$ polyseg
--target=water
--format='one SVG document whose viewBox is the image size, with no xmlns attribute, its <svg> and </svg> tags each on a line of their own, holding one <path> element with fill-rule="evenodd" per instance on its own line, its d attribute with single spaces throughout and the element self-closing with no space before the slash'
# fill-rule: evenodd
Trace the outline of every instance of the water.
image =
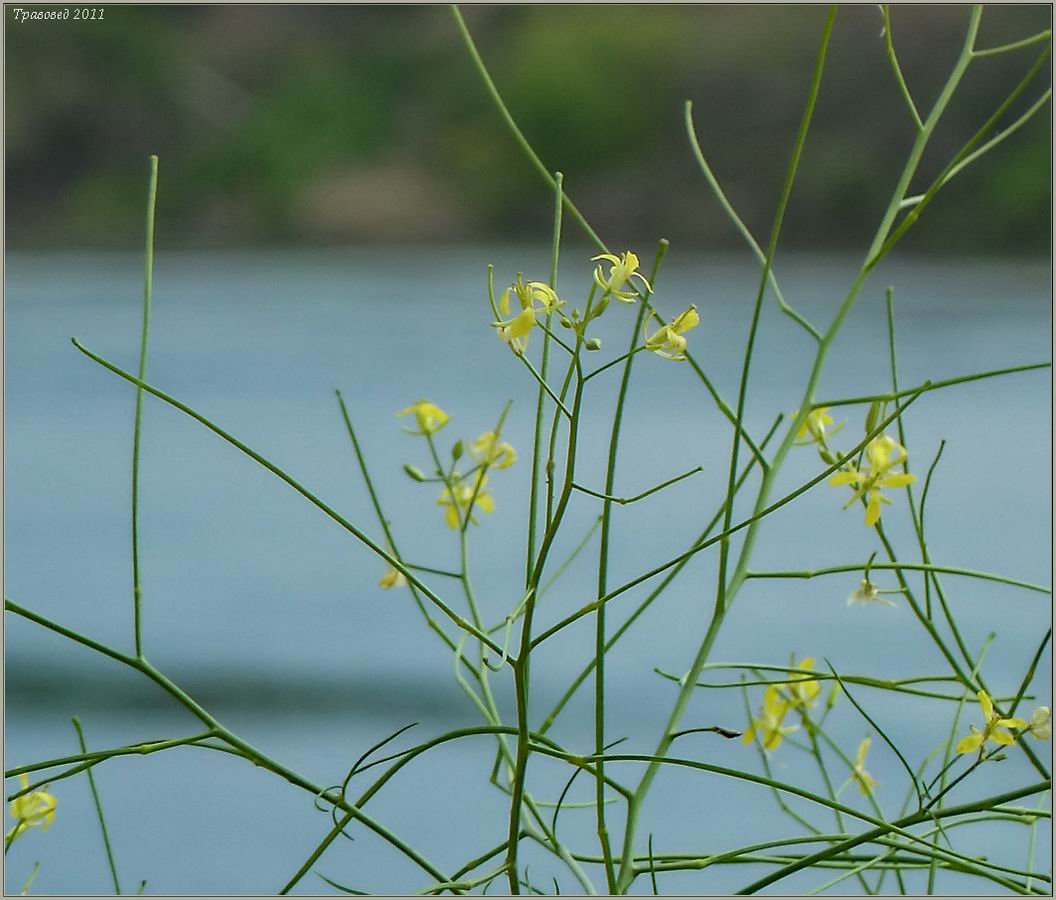
<svg viewBox="0 0 1056 900">
<path fill-rule="evenodd" d="M 456 567 L 458 550 L 430 486 L 409 482 L 401 463 L 429 467 L 422 444 L 401 432 L 395 412 L 425 396 L 453 414 L 441 445 L 488 430 L 506 399 L 515 400 L 505 435 L 523 454 L 518 465 L 491 478 L 497 508 L 472 534 L 474 578 L 487 622 L 498 622 L 518 600 L 534 388 L 490 331 L 483 266 L 494 261 L 500 282 L 521 270 L 535 278 L 548 269 L 543 251 L 505 248 L 158 256 L 149 380 L 244 440 L 371 534 L 379 534 L 332 391 L 343 390 L 401 551 L 428 566 Z M 480 720 L 451 677 L 451 661 L 403 592 L 377 589 L 385 565 L 287 486 L 179 412 L 146 399 L 141 486 L 145 648 L 151 660 L 242 737 L 321 784 L 333 784 L 368 745 L 411 721 L 418 741 Z M 141 263 L 133 257 L 11 254 L 6 270 L 6 596 L 119 649 L 131 650 L 129 476 L 133 389 L 71 347 L 70 335 L 129 371 L 137 367 Z M 96 767 L 125 890 L 147 879 L 147 893 L 272 893 L 293 873 L 329 826 L 304 793 L 231 756 L 186 748 Z M 934 561 L 1050 583 L 1050 377 L 1044 369 L 923 395 L 905 416 L 912 464 L 921 475 L 946 439 L 927 504 L 930 548 Z M 895 285 L 902 385 L 1051 357 L 1050 272 L 1044 264 L 905 262 L 882 268 L 867 285 L 831 355 L 818 396 L 850 396 L 887 389 L 889 375 L 882 289 Z M 730 431 L 688 366 L 639 357 L 620 450 L 617 491 L 628 496 L 699 464 L 703 474 L 615 514 L 610 584 L 618 585 L 683 550 L 711 516 L 724 491 Z M 6 766 L 76 752 L 70 715 L 79 715 L 95 748 L 195 733 L 197 722 L 138 675 L 11 615 L 7 617 Z M 780 662 L 793 653 L 829 659 L 838 670 L 885 677 L 946 671 L 908 608 L 846 608 L 854 573 L 805 581 L 749 581 L 711 654 L 714 660 Z M 494 745 L 474 737 L 410 764 L 367 810 L 448 872 L 495 843 L 505 828 L 504 797 L 487 783 Z M 685 671 L 705 628 L 715 575 L 715 554 L 696 558 L 609 658 L 609 733 L 626 752 L 650 752 L 676 690 L 652 670 Z M 670 768 L 659 776 L 644 816 L 658 850 L 714 851 L 800 831 L 761 787 Z M 675 254 L 665 263 L 656 303 L 671 314 L 696 301 L 703 317 L 690 348 L 732 403 L 757 275 L 750 263 Z M 995 627 L 984 670 L 996 693 L 1013 692 L 1051 617 L 1049 596 L 950 575 L 943 581 L 969 647 L 977 649 Z M 8 857 L 7 890 L 17 890 L 37 859 L 36 893 L 107 893 L 111 888 L 86 783 L 77 777 L 55 785 L 60 808 L 52 831 L 22 838 Z M 862 561 L 876 548 L 858 510 L 840 511 L 846 492 L 820 485 L 774 515 L 760 533 L 753 569 L 800 569 Z M 768 304 L 762 318 L 746 422 L 755 435 L 795 408 L 810 361 L 811 340 Z M 371 833 L 358 829 L 327 852 L 317 870 L 357 889 L 392 893 L 420 889 L 424 878 Z M 860 689 L 855 695 L 913 762 L 942 741 L 952 706 Z M 777 269 L 787 298 L 818 324 L 827 322 L 853 275 L 853 260 L 793 256 Z M 587 619 L 545 644 L 533 669 L 533 707 L 541 716 L 588 659 L 594 631 Z M 615 378 L 593 380 L 580 457 L 581 482 L 600 490 Z M 960 828 L 958 848 L 1022 867 L 1026 842 L 1022 825 Z M 726 894 L 770 869 L 739 865 L 663 876 L 664 891 Z M 539 607 L 540 629 L 591 599 L 593 548 Z M 739 742 L 700 734 L 681 739 L 681 755 L 727 766 L 755 768 L 756 756 Z M 684 722 L 744 727 L 741 694 L 737 690 L 698 694 Z M 887 814 L 897 812 L 908 783 L 897 759 L 875 736 L 869 760 Z M 994 773 L 965 783 L 955 796 L 963 802 L 1036 779 L 1018 753 Z M 590 687 L 570 704 L 552 736 L 583 752 L 593 747 Z M 774 756 L 775 775 L 822 791 L 808 759 L 789 746 Z M 833 735 L 850 753 L 870 727 L 845 702 L 832 713 Z M 604 360 L 625 347 L 633 311 L 614 305 L 603 320 Z M 818 472 L 815 453 L 794 450 L 774 490 L 779 497 Z M 587 532 L 598 505 L 583 495 L 572 505 L 558 560 Z M 575 847 L 594 847 L 592 814 L 571 809 L 562 815 L 561 834 Z M 531 765 L 537 797 L 555 799 L 568 767 L 541 759 Z M 575 881 L 528 845 L 534 882 L 575 893 Z M 914 558 L 900 490 L 884 522 L 906 559 Z M 564 254 L 562 294 L 590 281 L 585 252 Z M 997 885 L 946 874 L 942 890 L 982 892 Z M 827 879 L 819 871 L 780 882 L 782 892 L 806 891 Z M 612 601 L 617 623 L 644 597 L 648 584 Z M 852 409 L 840 440 L 849 447 L 861 433 L 861 410 Z M 1037 680 L 1038 702 L 1049 702 L 1050 656 L 1046 651 Z M 494 679 L 503 715 L 514 717 L 506 679 Z M 1035 869 L 1048 869 L 1049 830 L 1042 827 Z M 830 830 L 832 816 L 805 805 L 796 807 Z M 331 890 L 312 874 L 299 887 L 314 894 Z M 593 789 L 581 778 L 569 799 L 588 799 Z"/>
</svg>

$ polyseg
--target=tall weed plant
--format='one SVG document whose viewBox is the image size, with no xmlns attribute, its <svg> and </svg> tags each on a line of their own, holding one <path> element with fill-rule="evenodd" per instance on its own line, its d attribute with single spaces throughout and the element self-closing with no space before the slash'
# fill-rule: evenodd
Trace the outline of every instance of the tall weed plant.
<svg viewBox="0 0 1056 900">
<path fill-rule="evenodd" d="M 758 289 L 744 304 L 743 360 L 734 376 L 717 379 L 693 348 L 708 312 L 689 300 L 663 296 L 665 241 L 646 257 L 605 243 L 519 129 L 456 6 L 450 12 L 499 119 L 553 194 L 550 272 L 496 274 L 490 265 L 481 284 L 481 314 L 464 325 L 509 348 L 508 362 L 526 381 L 518 402 L 493 411 L 495 425 L 481 434 L 456 434 L 457 419 L 427 396 L 410 398 L 398 413 L 407 437 L 407 490 L 455 541 L 448 561 L 411 559 L 401 552 L 400 521 L 390 519 L 354 426 L 354 409 L 338 391 L 337 407 L 373 508 L 341 513 L 291 474 L 148 378 L 158 160 L 151 158 L 139 369 L 127 372 L 74 338 L 75 349 L 135 389 L 131 514 L 132 603 L 130 644 L 110 647 L 6 597 L 5 610 L 139 673 L 201 722 L 197 733 L 92 751 L 77 720 L 78 751 L 6 769 L 11 822 L 4 853 L 16 855 L 62 815 L 64 780 L 83 773 L 89 780 L 115 894 L 123 890 L 93 770 L 100 765 L 189 745 L 234 755 L 284 780 L 329 816 L 277 892 L 316 889 L 311 872 L 345 893 L 385 892 L 365 867 L 352 885 L 321 874 L 323 857 L 340 837 L 367 830 L 392 846 L 418 874 L 421 894 L 662 892 L 670 872 L 693 872 L 697 891 L 708 894 L 711 868 L 743 866 L 742 894 L 778 891 L 793 873 L 813 874 L 817 892 L 939 893 L 954 872 L 969 891 L 1050 895 L 1052 875 L 1035 865 L 1037 834 L 1049 821 L 1051 715 L 1042 663 L 1052 630 L 1039 628 L 1016 685 L 992 682 L 985 653 L 1002 622 L 980 646 L 965 637 L 948 584 L 972 578 L 1049 603 L 1050 587 L 931 558 L 926 503 L 942 454 L 915 447 L 903 415 L 985 378 L 1046 378 L 1049 362 L 1010 362 L 997 370 L 949 373 L 912 385 L 899 378 L 894 288 L 878 289 L 869 277 L 965 169 L 977 165 L 1048 103 L 1049 31 L 1002 46 L 978 46 L 982 7 L 967 8 L 961 50 L 931 107 L 920 106 L 899 65 L 890 9 L 882 6 L 884 47 L 912 140 L 855 274 L 822 321 L 810 321 L 782 292 L 776 263 L 782 229 L 823 87 L 837 8 L 827 11 L 769 235 L 752 235 L 706 160 L 689 102 L 685 107 L 686 137 L 707 188 L 759 263 Z M 415 607 L 436 641 L 436 672 L 451 672 L 480 724 L 416 738 L 407 728 L 382 736 L 353 762 L 337 760 L 339 783 L 320 784 L 246 741 L 151 662 L 141 623 L 151 601 L 141 582 L 139 473 L 143 404 L 154 400 L 175 408 L 280 480 L 377 556 L 379 587 Z M 787 659 L 755 659 L 747 646 L 733 663 L 713 659 L 715 643 L 747 584 L 832 578 L 849 601 L 881 616 L 897 605 L 934 648 L 942 670 L 898 678 L 885 671 L 842 671 L 810 653 L 811 633 L 789 633 Z M 400 791 L 400 771 L 448 743 L 488 741 L 495 756 L 489 782 L 507 798 L 508 814 L 488 846 L 466 846 L 459 862 L 432 860 L 371 813 L 371 800 L 382 791 Z M 671 703 L 659 734 L 615 735 L 607 712 L 634 704 L 607 681 L 607 659 L 689 564 L 706 553 L 717 564 L 714 583 L 696 585 L 699 639 L 689 660 L 661 660 L 651 677 L 671 683 Z M 643 366 L 690 368 L 700 387 L 677 400 L 685 408 L 711 407 L 729 432 L 729 454 L 687 471 L 666 471 L 662 444 L 679 423 L 627 415 L 633 375 Z M 856 557 L 798 570 L 772 571 L 753 567 L 758 545 L 781 538 L 770 517 L 782 509 L 785 529 L 808 490 L 843 508 L 861 548 Z M 761 314 L 770 302 L 785 316 L 788 332 L 814 349 L 796 410 L 769 410 L 770 429 L 752 434 L 747 425 Z M 988 60 L 1004 53 L 1025 56 L 1022 79 L 935 174 L 925 177 L 920 164 L 967 74 L 985 79 Z M 872 388 L 860 395 L 820 396 L 821 373 L 857 302 L 886 308 L 885 355 L 867 366 Z M 621 582 L 612 576 L 613 529 L 635 529 L 634 504 L 655 495 L 678 520 L 699 522 L 699 536 Z M 529 513 L 520 542 L 510 539 L 505 589 L 482 598 L 474 590 L 470 550 L 476 530 L 489 528 L 496 486 L 527 491 Z M 701 778 L 699 847 L 671 847 L 653 839 L 663 810 L 646 804 L 657 778 L 671 768 Z M 551 707 L 533 692 L 548 640 L 575 628 L 580 672 Z M 890 711 L 907 697 L 930 704 L 926 740 L 933 749 L 920 759 L 900 747 Z M 617 387 L 600 469 L 583 466 L 584 412 L 609 398 L 595 390 L 606 380 Z M 960 848 L 959 837 L 982 825 L 1018 829 L 1025 853 L 1011 862 Z M 770 804 L 787 827 L 786 835 L 728 847 L 723 828 L 729 816 L 755 817 Z M 656 436 L 656 457 L 636 470 L 632 494 L 616 483 L 623 430 L 640 429 Z M 577 691 L 591 696 L 593 740 L 583 746 L 558 740 L 559 725 Z M 559 255 L 569 224 L 587 236 L 598 252 L 579 262 L 580 279 L 557 283 Z M 574 562 L 592 567 L 596 589 L 564 605 L 552 590 Z M 714 808 L 706 786 L 716 778 L 741 783 L 744 799 L 739 810 Z M 792 489 L 777 488 L 784 465 L 795 455 L 813 460 L 814 475 Z M 724 486 L 717 509 L 701 510 L 686 486 L 706 477 Z M 711 697 L 731 690 L 743 696 L 743 716 L 713 722 Z M 593 843 L 567 840 L 560 823 L 570 815 L 592 817 Z M 532 419 L 532 445 L 515 449 L 503 431 L 512 416 Z M 743 761 L 735 768 L 708 761 L 714 742 L 738 742 Z M 544 798 L 533 777 L 546 765 L 563 771 L 564 790 Z M 870 771 L 879 755 L 898 760 L 901 781 L 880 784 Z M 589 507 L 594 524 L 586 533 L 569 533 L 569 509 Z M 601 318 L 625 335 L 614 349 L 598 337 Z M 888 527 L 893 519 L 906 522 L 912 541 L 897 547 Z M 614 97 L 613 127 L 633 128 L 633 117 Z M 736 380 L 736 392 L 724 397 L 715 382 Z M 998 764 L 1011 756 L 1025 759 L 1027 768 Z M 877 709 L 880 694 L 898 701 Z"/>
</svg>

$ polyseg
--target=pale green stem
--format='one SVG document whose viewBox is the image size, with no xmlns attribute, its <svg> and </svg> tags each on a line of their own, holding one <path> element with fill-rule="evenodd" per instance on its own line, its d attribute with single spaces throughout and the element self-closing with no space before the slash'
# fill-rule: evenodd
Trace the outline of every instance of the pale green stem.
<svg viewBox="0 0 1056 900">
<path fill-rule="evenodd" d="M 139 472 L 143 389 L 137 387 L 136 396 L 133 435 L 131 489 L 131 537 L 133 589 L 133 618 L 135 650 L 137 656 L 143 656 L 142 633 L 142 585 L 138 533 L 139 509 Z M 158 157 L 151 155 L 150 160 L 150 177 L 148 191 L 143 306 L 138 376 L 140 381 L 146 381 L 152 293 L 155 215 L 158 178 Z"/>
<path fill-rule="evenodd" d="M 93 801 L 99 823 L 106 856 L 116 895 L 122 894 L 117 869 L 101 802 L 92 772 L 90 768 L 86 772 Z M 74 717 L 72 721 L 78 737 L 81 753 L 84 754 L 88 753 L 81 724 L 78 718 Z"/>
<path fill-rule="evenodd" d="M 884 24 L 885 51 L 900 91 L 918 133 L 924 126 L 905 80 L 894 48 L 889 5 L 885 4 L 881 8 Z"/>
<path fill-rule="evenodd" d="M 1051 594 L 1053 590 L 1049 587 L 991 573 L 943 565 L 894 562 L 888 563 L 874 563 L 869 567 L 873 572 L 882 570 L 935 572 L 956 575 L 1010 585 L 1045 594 Z M 746 571 L 745 579 L 810 579 L 821 576 L 863 571 L 861 562 L 837 566 L 803 570 L 773 571 Z"/>
<path fill-rule="evenodd" d="M 688 137 L 696 159 L 708 183 L 725 213 L 740 233 L 761 264 L 767 266 L 767 258 L 748 228 L 732 206 L 706 159 L 700 146 L 692 116 L 692 101 L 685 101 L 685 123 Z M 820 340 L 821 335 L 810 322 L 787 303 L 780 289 L 774 271 L 770 267 L 767 271 L 767 280 L 778 302 L 781 311 L 802 327 L 816 340 Z"/>
</svg>

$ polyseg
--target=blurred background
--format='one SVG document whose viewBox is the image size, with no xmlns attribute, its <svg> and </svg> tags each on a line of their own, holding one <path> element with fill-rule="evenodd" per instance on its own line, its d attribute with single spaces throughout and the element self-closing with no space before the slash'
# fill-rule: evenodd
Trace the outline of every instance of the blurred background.
<svg viewBox="0 0 1056 900">
<path fill-rule="evenodd" d="M 496 118 L 445 6 L 269 6 L 265 5 L 111 6 L 101 22 L 6 23 L 7 246 L 131 248 L 139 244 L 142 183 L 135 176 L 149 152 L 163 159 L 165 201 L 159 209 L 159 233 L 170 246 L 339 245 L 356 242 L 534 239 L 550 219 L 545 192 Z M 736 246 L 736 237 L 709 201 L 685 137 L 682 103 L 692 99 L 701 143 L 731 199 L 751 227 L 766 229 L 799 117 L 825 10 L 820 6 L 490 6 L 468 6 L 464 12 L 485 60 L 529 139 L 552 170 L 559 169 L 587 215 L 613 224 L 615 240 L 653 240 L 658 233 L 705 250 Z M 793 206 L 786 248 L 857 248 L 887 193 L 891 163 L 912 141 L 911 125 L 886 62 L 878 8 L 868 4 L 844 8 L 838 18 L 819 109 L 797 190 L 812 202 Z M 965 172 L 914 239 L 915 250 L 938 252 L 948 228 L 956 228 L 963 252 L 994 254 L 1046 253 L 1049 244 L 1050 127 L 1043 113 L 998 151 L 1000 162 Z M 895 8 L 893 30 L 903 69 L 920 108 L 930 108 L 962 41 L 967 7 L 923 4 Z M 924 161 L 922 180 L 937 172 L 1017 82 L 1037 47 L 985 60 L 974 67 Z M 1049 27 L 1048 5 L 999 5 L 984 15 L 978 46 L 995 46 Z"/>
<path fill-rule="evenodd" d="M 447 8 L 440 6 L 196 6 L 108 6 L 98 21 L 6 22 L 5 593 L 18 603 L 122 649 L 131 650 L 129 471 L 134 392 L 69 346 L 71 335 L 129 371 L 138 363 L 147 154 L 161 156 L 150 380 L 232 432 L 380 538 L 332 391 L 342 389 L 402 552 L 427 566 L 455 567 L 458 549 L 431 487 L 409 482 L 400 465 L 429 466 L 425 451 L 394 414 L 424 395 L 452 414 L 440 447 L 483 433 L 512 397 L 506 432 L 522 461 L 491 479 L 497 510 L 472 531 L 471 564 L 485 619 L 497 623 L 519 601 L 534 387 L 490 329 L 484 266 L 495 263 L 497 284 L 548 272 L 552 197 L 513 142 L 478 80 Z M 385 566 L 286 486 L 178 412 L 146 400 L 140 493 L 146 654 L 239 735 L 323 785 L 338 782 L 363 749 L 413 721 L 400 747 L 480 720 L 451 677 L 451 657 L 423 624 L 406 591 L 378 588 Z M 758 269 L 710 194 L 686 144 L 682 103 L 693 100 L 700 142 L 731 200 L 760 240 L 768 233 L 825 16 L 821 6 L 493 6 L 463 9 L 484 58 L 524 131 L 607 242 L 650 260 L 658 237 L 672 240 L 655 299 L 666 315 L 697 302 L 703 320 L 689 346 L 727 400 L 735 398 Z M 888 389 L 884 287 L 894 286 L 902 385 L 1051 358 L 1051 114 L 1048 108 L 949 186 L 868 282 L 831 353 L 818 395 L 836 398 Z M 95 768 L 125 892 L 147 880 L 146 894 L 275 893 L 330 828 L 306 794 L 236 758 L 184 748 Z M 905 416 L 911 468 L 921 474 L 947 441 L 927 501 L 932 559 L 1048 584 L 1051 570 L 1051 430 L 1051 375 L 1044 369 L 922 396 Z M 820 99 L 775 266 L 786 298 L 821 327 L 828 324 L 855 273 L 912 141 L 912 128 L 884 56 L 879 11 L 868 4 L 839 11 Z M 731 431 L 688 367 L 649 356 L 635 365 L 616 487 L 628 496 L 699 464 L 702 474 L 617 513 L 610 581 L 621 584 L 689 546 L 724 494 Z M 6 616 L 6 766 L 75 753 L 71 715 L 81 716 L 92 749 L 194 733 L 198 723 L 142 679 L 21 619 Z M 858 574 L 807 581 L 751 581 L 740 594 L 712 658 L 773 663 L 812 654 L 846 672 L 888 677 L 944 673 L 946 665 L 906 607 L 847 608 Z M 498 842 L 507 798 L 487 783 L 494 748 L 486 740 L 454 744 L 404 769 L 367 810 L 447 870 Z M 653 668 L 684 672 L 705 628 L 716 576 L 715 556 L 702 553 L 635 626 L 608 661 L 610 733 L 629 752 L 650 752 L 675 696 Z M 801 831 L 755 786 L 667 770 L 645 812 L 659 850 L 710 851 Z M 34 894 L 105 894 L 112 891 L 88 787 L 82 775 L 52 785 L 60 807 L 52 830 L 20 838 L 7 858 L 6 891 L 17 892 L 38 860 Z M 1051 596 L 952 576 L 943 582 L 973 652 L 997 629 L 984 666 L 995 693 L 1014 692 L 1051 618 Z M 840 491 L 818 485 L 761 528 L 755 568 L 789 569 L 863 562 L 877 546 Z M 814 345 L 766 300 L 745 421 L 757 437 L 799 404 Z M 956 57 L 968 17 L 966 6 L 895 6 L 894 39 L 918 106 L 928 110 Z M 921 166 L 921 188 L 1003 100 L 1038 55 L 1040 45 L 973 63 Z M 362 828 L 327 851 L 315 870 L 359 890 L 405 893 L 424 886 L 418 872 Z M 862 690 L 856 697 L 915 762 L 949 733 L 953 706 Z M 593 629 L 586 621 L 545 645 L 533 670 L 533 715 L 543 716 L 590 656 Z M 616 384 L 595 379 L 579 457 L 586 484 L 600 487 Z M 992 6 L 983 14 L 980 47 L 1019 39 L 1050 26 L 1050 6 Z M 543 628 L 594 596 L 597 544 L 591 544 L 537 614 Z M 1022 868 L 1027 838 L 1022 825 L 960 828 L 958 848 Z M 730 894 L 770 869 L 758 863 L 666 875 L 664 892 Z M 558 288 L 573 304 L 589 288 L 592 251 L 568 222 Z M 875 736 L 869 762 L 886 814 L 896 813 L 909 786 L 897 758 Z M 746 723 L 739 690 L 701 692 L 688 709 L 687 726 Z M 761 771 L 752 749 L 708 735 L 685 739 L 684 756 Z M 570 748 L 591 747 L 593 712 L 589 686 L 569 704 L 552 735 Z M 1016 754 L 991 777 L 964 781 L 956 796 L 964 802 L 1035 778 Z M 812 760 L 789 746 L 773 757 L 775 775 L 824 792 Z M 631 310 L 614 304 L 599 325 L 604 362 L 627 344 Z M 576 496 L 555 560 L 577 545 L 599 512 L 592 498 Z M 833 737 L 850 756 L 870 727 L 845 703 L 830 718 Z M 573 893 L 577 885 L 537 847 L 524 848 L 535 881 Z M 815 453 L 793 452 L 774 490 L 782 495 L 818 473 Z M 568 777 L 565 767 L 539 760 L 532 768 L 537 797 L 554 801 Z M 902 555 L 916 545 L 902 496 L 883 518 Z M 579 848 L 597 841 L 589 812 L 562 813 L 561 834 Z M 1031 689 L 1032 704 L 1051 703 L 1051 652 L 1046 651 Z M 992 885 L 942 873 L 940 891 L 982 893 Z M 808 871 L 778 885 L 791 894 L 816 888 L 828 874 Z M 1051 830 L 1040 823 L 1034 868 L 1050 869 Z M 646 596 L 648 583 L 612 607 L 613 628 Z M 1007 115 L 1010 123 L 1052 80 L 1046 71 Z M 841 441 L 856 442 L 864 411 L 848 408 Z M 514 712 L 508 679 L 493 679 L 502 714 Z M 804 803 L 796 809 L 827 832 L 837 823 Z M 331 891 L 312 873 L 298 892 Z M 589 800 L 593 788 L 577 781 L 569 800 Z"/>
</svg>

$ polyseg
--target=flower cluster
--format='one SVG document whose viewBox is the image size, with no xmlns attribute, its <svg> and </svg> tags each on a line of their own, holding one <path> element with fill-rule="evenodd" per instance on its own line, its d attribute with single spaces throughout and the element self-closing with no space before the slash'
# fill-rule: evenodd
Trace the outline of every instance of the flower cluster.
<svg viewBox="0 0 1056 900">
<path fill-rule="evenodd" d="M 647 279 L 638 271 L 639 259 L 632 251 L 626 251 L 620 257 L 607 253 L 593 257 L 592 261 L 604 260 L 610 264 L 608 277 L 603 274 L 603 265 L 598 265 L 594 271 L 594 282 L 603 291 L 601 302 L 605 302 L 610 297 L 631 305 L 637 300 L 638 290 L 627 290 L 628 283 L 636 279 L 646 291 L 651 291 L 651 287 Z"/>
<path fill-rule="evenodd" d="M 753 743 L 757 738 L 765 750 L 772 751 L 778 748 L 786 735 L 798 731 L 799 725 L 786 726 L 783 721 L 788 713 L 796 709 L 807 710 L 815 706 L 820 689 L 818 681 L 802 671 L 790 670 L 791 681 L 783 684 L 771 684 L 766 689 L 760 714 L 754 717 L 743 737 L 743 742 L 747 745 Z M 809 657 L 801 661 L 798 668 L 809 671 L 813 669 L 816 660 Z"/>
<path fill-rule="evenodd" d="M 552 287 L 540 281 L 524 281 L 523 275 L 519 273 L 512 284 L 503 291 L 497 304 L 492 296 L 492 307 L 496 320 L 492 324 L 501 340 L 520 356 L 526 351 L 531 331 L 540 324 L 538 318 L 540 314 L 550 315 L 557 312 L 561 326 L 575 331 L 584 350 L 600 350 L 600 340 L 584 336 L 587 325 L 602 315 L 613 299 L 626 304 L 632 304 L 652 291 L 649 281 L 639 270 L 639 259 L 632 251 L 626 251 L 619 255 L 604 253 L 592 258 L 597 263 L 593 275 L 594 286 L 583 313 L 576 308 L 567 314 L 560 311 L 564 304 Z M 691 305 L 668 323 L 662 323 L 652 335 L 645 331 L 643 349 L 670 360 L 685 360 L 686 334 L 700 323 L 696 305 Z M 511 315 L 512 300 L 515 296 L 521 308 Z"/>
<path fill-rule="evenodd" d="M 685 333 L 699 325 L 700 320 L 696 305 L 692 305 L 667 324 L 662 326 L 651 335 L 645 334 L 645 348 L 664 358 L 677 361 L 684 360 L 687 343 Z"/>
<path fill-rule="evenodd" d="M 542 282 L 532 281 L 525 283 L 522 275 L 518 274 L 513 284 L 504 290 L 500 297 L 499 305 L 502 315 L 510 317 L 511 293 L 516 297 L 521 309 L 514 317 L 492 323 L 498 330 L 499 338 L 517 353 L 525 353 L 530 333 L 537 324 L 536 314 L 540 312 L 551 314 L 564 304 L 551 287 Z"/>
<path fill-rule="evenodd" d="M 441 466 L 433 436 L 446 426 L 451 417 L 441 408 L 426 400 L 421 400 L 398 413 L 399 417 L 413 415 L 418 429 L 403 429 L 409 433 L 427 438 L 436 473 L 431 477 L 415 466 L 407 464 L 402 467 L 409 477 L 420 483 L 440 483 L 444 488 L 435 503 L 444 509 L 444 521 L 450 529 L 465 529 L 470 523 L 478 525 L 477 511 L 490 513 L 495 509 L 494 499 L 488 488 L 488 470 L 505 470 L 517 462 L 517 452 L 511 444 L 501 440 L 498 431 L 485 431 L 469 444 L 469 455 L 476 464 L 464 474 L 456 465 L 464 454 L 464 443 L 460 439 L 451 448 L 451 467 L 445 471 Z M 525 284 L 519 279 L 512 289 L 531 308 L 536 298 L 552 294 L 546 286 L 531 282 Z M 404 571 L 391 566 L 379 580 L 379 586 L 385 590 L 408 584 Z M 526 332 L 512 339 L 526 339 Z M 508 304 L 508 290 L 502 299 Z"/>
<path fill-rule="evenodd" d="M 881 492 L 881 488 L 893 488 L 904 487 L 916 481 L 916 476 L 905 472 L 892 472 L 896 466 L 904 466 L 907 454 L 905 449 L 892 438 L 885 434 L 875 438 L 867 445 L 865 453 L 868 463 L 859 468 L 850 463 L 830 479 L 830 485 L 853 485 L 854 493 L 844 508 L 865 497 L 866 501 L 865 525 L 873 526 L 880 520 L 881 504 L 891 504 L 890 500 Z"/>
<path fill-rule="evenodd" d="M 421 400 L 398 413 L 397 417 L 401 417 L 413 414 L 418 427 L 418 432 L 411 429 L 403 429 L 409 433 L 421 435 L 431 435 L 440 430 L 450 420 L 448 414 L 434 404 L 424 400 Z"/>
<path fill-rule="evenodd" d="M 977 695 L 984 720 L 984 726 L 982 732 L 974 726 L 970 726 L 970 734 L 962 738 L 956 746 L 957 753 L 962 754 L 979 750 L 981 755 L 985 750 L 985 744 L 989 741 L 1002 746 L 1009 746 L 1015 743 L 1018 736 L 1029 733 L 1036 739 L 1047 740 L 1051 738 L 1051 710 L 1047 707 L 1038 707 L 1033 713 L 1029 722 L 1019 717 L 1002 717 L 995 709 L 991 698 L 985 690 L 980 690 Z M 1010 732 L 1004 729 L 1014 729 L 1018 734 Z"/>
<path fill-rule="evenodd" d="M 824 407 L 811 410 L 798 430 L 794 444 L 799 445 L 807 445 L 816 443 L 821 447 L 825 447 L 828 438 L 834 435 L 846 424 L 842 422 L 829 430 L 829 426 L 833 426 L 833 420 L 829 414 L 829 407 Z M 798 409 L 794 416 L 798 417 Z"/>
<path fill-rule="evenodd" d="M 25 794 L 12 800 L 9 806 L 10 815 L 18 821 L 5 835 L 5 844 L 8 846 L 29 828 L 40 828 L 43 832 L 49 828 L 53 820 L 57 802 L 55 797 L 42 789 Z M 23 790 L 29 786 L 27 774 L 21 773 L 20 779 Z"/>
<path fill-rule="evenodd" d="M 892 471 L 898 467 L 904 467 L 907 457 L 907 450 L 887 434 L 881 434 L 872 439 L 864 450 L 865 464 L 845 463 L 829 481 L 832 486 L 852 485 L 853 493 L 845 508 L 864 498 L 866 503 L 865 525 L 874 526 L 880 519 L 882 506 L 892 503 L 880 490 L 904 487 L 916 481 L 916 476 L 904 471 Z M 843 428 L 843 421 L 833 427 L 833 419 L 829 413 L 829 407 L 819 407 L 809 411 L 799 426 L 793 442 L 797 445 L 816 445 L 821 460 L 833 466 L 839 457 L 828 444 L 828 440 Z M 872 433 L 882 410 L 875 403 L 866 417 L 865 435 Z M 860 600 L 872 600 L 877 597 L 861 595 Z M 798 420 L 800 413 L 798 409 L 792 416 Z"/>
</svg>

